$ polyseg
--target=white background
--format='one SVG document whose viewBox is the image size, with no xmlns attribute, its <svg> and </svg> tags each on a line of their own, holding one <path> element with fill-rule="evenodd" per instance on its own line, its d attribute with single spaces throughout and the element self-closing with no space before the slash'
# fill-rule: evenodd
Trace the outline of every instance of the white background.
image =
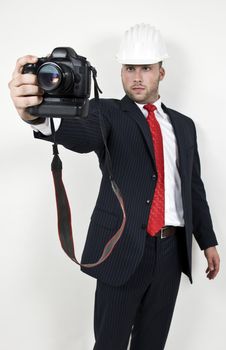
<svg viewBox="0 0 226 350">
<path fill-rule="evenodd" d="M 43 57 L 58 46 L 72 46 L 78 53 L 87 57 L 98 70 L 99 83 L 104 92 L 104 97 L 122 98 L 123 94 L 120 79 L 120 68 L 114 58 L 123 32 L 134 24 L 144 22 L 157 26 L 165 38 L 170 56 L 165 65 L 167 75 L 160 87 L 161 98 L 166 105 L 192 117 L 197 127 L 200 154 L 202 161 L 202 175 L 206 189 L 215 229 L 220 244 L 221 272 L 216 280 L 210 281 L 205 277 L 206 261 L 196 242 L 193 245 L 193 285 L 183 276 L 173 320 L 166 347 L 167 350 L 225 350 L 226 305 L 225 260 L 225 200 L 226 196 L 225 177 L 225 104 L 226 56 L 225 42 L 226 24 L 225 19 L 226 9 L 225 0 L 176 0 L 164 1 L 140 0 L 136 2 L 130 0 L 42 1 L 1 1 L 0 10 L 0 112 L 1 122 L 0 155 L 1 234 L 0 255 L 0 348 L 6 350 L 16 349 L 21 350 L 91 350 L 94 344 L 93 331 L 93 315 L 95 280 L 80 272 L 79 268 L 68 259 L 61 249 L 57 232 L 55 200 L 50 168 L 52 155 L 51 144 L 33 139 L 31 128 L 20 120 L 9 97 L 8 83 L 18 57 L 31 53 Z M 94 154 L 80 155 L 61 148 L 61 155 L 64 165 L 64 178 L 72 206 L 74 233 L 78 258 L 82 251 L 91 214 L 99 188 L 100 176 L 97 159 Z"/>
</svg>

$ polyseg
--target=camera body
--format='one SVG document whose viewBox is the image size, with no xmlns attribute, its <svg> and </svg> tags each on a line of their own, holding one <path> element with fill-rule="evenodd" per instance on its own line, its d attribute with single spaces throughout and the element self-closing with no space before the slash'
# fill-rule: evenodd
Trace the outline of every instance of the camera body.
<svg viewBox="0 0 226 350">
<path fill-rule="evenodd" d="M 80 118 L 88 115 L 90 93 L 91 87 L 91 73 L 93 68 L 85 57 L 77 55 L 73 49 L 69 47 L 58 47 L 53 50 L 49 57 L 38 58 L 37 64 L 25 64 L 21 73 L 25 74 L 29 73 L 37 75 L 38 84 L 44 91 L 43 102 L 39 105 L 26 108 L 31 115 L 43 117 L 54 117 L 67 118 L 76 117 Z"/>
</svg>

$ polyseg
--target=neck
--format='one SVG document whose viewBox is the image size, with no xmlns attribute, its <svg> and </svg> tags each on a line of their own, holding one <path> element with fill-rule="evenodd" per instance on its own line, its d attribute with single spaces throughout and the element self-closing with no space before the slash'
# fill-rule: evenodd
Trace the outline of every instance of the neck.
<svg viewBox="0 0 226 350">
<path fill-rule="evenodd" d="M 136 103 L 141 104 L 149 104 L 147 103 L 152 104 L 154 104 L 160 97 L 160 95 L 156 95 L 154 98 L 154 96 L 150 96 L 147 100 L 143 101 L 135 101 Z"/>
<path fill-rule="evenodd" d="M 150 96 L 150 97 L 147 101 L 146 103 L 151 103 L 152 104 L 156 102 L 160 97 L 160 94 L 159 96 L 158 92 L 156 96 Z"/>
</svg>

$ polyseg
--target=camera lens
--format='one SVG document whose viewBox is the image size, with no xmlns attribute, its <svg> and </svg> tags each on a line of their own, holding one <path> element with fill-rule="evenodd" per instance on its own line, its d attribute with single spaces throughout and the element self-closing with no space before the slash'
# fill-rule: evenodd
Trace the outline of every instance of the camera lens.
<svg viewBox="0 0 226 350">
<path fill-rule="evenodd" d="M 41 88 L 46 91 L 51 91 L 55 89 L 60 85 L 62 78 L 62 73 L 60 67 L 54 63 L 44 63 L 39 69 L 37 74 L 38 82 Z"/>
</svg>

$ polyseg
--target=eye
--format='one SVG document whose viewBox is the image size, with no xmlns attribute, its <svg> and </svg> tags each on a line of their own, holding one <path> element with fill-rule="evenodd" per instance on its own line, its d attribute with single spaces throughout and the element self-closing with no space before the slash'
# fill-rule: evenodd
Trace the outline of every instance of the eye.
<svg viewBox="0 0 226 350">
<path fill-rule="evenodd" d="M 152 67 L 150 66 L 144 66 L 141 68 L 145 71 L 149 71 L 152 70 Z"/>
<path fill-rule="evenodd" d="M 127 66 L 126 69 L 126 71 L 131 72 L 135 70 L 136 69 L 132 66 Z"/>
</svg>

